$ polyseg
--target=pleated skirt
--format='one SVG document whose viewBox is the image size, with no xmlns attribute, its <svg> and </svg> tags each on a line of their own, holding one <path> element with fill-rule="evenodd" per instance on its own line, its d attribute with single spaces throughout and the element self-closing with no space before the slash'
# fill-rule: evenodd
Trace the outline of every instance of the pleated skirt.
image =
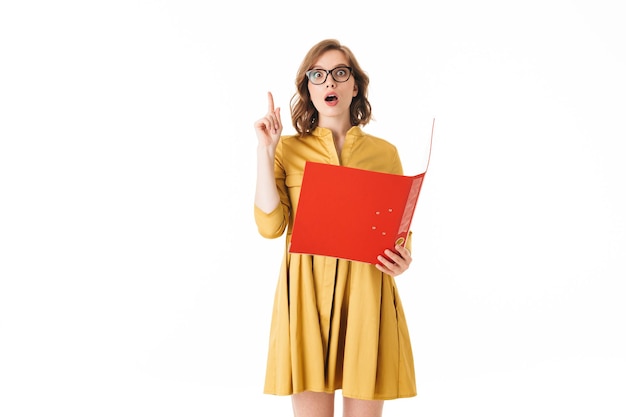
<svg viewBox="0 0 626 417">
<path fill-rule="evenodd" d="M 385 400 L 417 396 L 412 349 L 406 319 L 394 278 L 381 273 L 373 265 L 321 256 L 293 254 L 285 252 L 276 289 L 272 315 L 264 392 L 268 394 L 287 395 L 308 391 L 332 393 L 339 389 L 345 397 L 370 400 Z"/>
</svg>

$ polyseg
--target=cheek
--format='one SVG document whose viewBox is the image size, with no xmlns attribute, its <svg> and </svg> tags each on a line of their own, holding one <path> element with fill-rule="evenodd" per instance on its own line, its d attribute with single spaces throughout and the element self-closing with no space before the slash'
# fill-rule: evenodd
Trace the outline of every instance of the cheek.
<svg viewBox="0 0 626 417">
<path fill-rule="evenodd" d="M 310 85 L 308 88 L 310 100 L 313 103 L 319 103 L 319 102 L 324 100 L 324 92 L 322 89 L 320 92 L 320 89 Z"/>
</svg>

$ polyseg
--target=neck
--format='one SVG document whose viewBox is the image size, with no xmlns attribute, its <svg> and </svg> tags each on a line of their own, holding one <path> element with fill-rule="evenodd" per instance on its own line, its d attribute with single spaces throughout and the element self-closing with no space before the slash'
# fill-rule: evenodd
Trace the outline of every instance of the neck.
<svg viewBox="0 0 626 417">
<path fill-rule="evenodd" d="M 343 144 L 346 134 L 352 126 L 349 120 L 340 120 L 331 118 L 329 119 L 320 119 L 318 126 L 328 129 L 332 132 L 336 147 L 337 145 L 339 150 Z"/>
</svg>

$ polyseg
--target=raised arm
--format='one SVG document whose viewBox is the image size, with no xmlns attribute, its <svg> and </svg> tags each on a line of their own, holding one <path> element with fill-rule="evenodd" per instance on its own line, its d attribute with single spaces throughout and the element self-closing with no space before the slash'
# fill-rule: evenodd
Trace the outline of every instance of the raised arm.
<svg viewBox="0 0 626 417">
<path fill-rule="evenodd" d="M 264 212 L 269 213 L 273 211 L 278 205 L 280 200 L 276 185 L 274 174 L 274 161 L 276 148 L 282 132 L 282 125 L 279 107 L 275 108 L 272 94 L 268 91 L 268 111 L 264 117 L 255 122 L 254 126 L 258 141 L 257 150 L 257 175 L 255 197 L 255 205 Z"/>
</svg>

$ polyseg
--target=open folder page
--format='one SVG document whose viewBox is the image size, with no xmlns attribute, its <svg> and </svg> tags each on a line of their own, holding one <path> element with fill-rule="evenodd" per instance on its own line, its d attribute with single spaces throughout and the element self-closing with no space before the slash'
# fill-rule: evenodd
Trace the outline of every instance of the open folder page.
<svg viewBox="0 0 626 417">
<path fill-rule="evenodd" d="M 413 176 L 398 175 L 314 162 L 306 162 L 298 208 L 295 216 L 293 232 L 289 251 L 295 253 L 321 255 L 375 264 L 379 263 L 376 256 L 383 254 L 385 249 L 393 249 L 396 244 L 405 244 L 427 168 L 423 173 Z"/>
</svg>

